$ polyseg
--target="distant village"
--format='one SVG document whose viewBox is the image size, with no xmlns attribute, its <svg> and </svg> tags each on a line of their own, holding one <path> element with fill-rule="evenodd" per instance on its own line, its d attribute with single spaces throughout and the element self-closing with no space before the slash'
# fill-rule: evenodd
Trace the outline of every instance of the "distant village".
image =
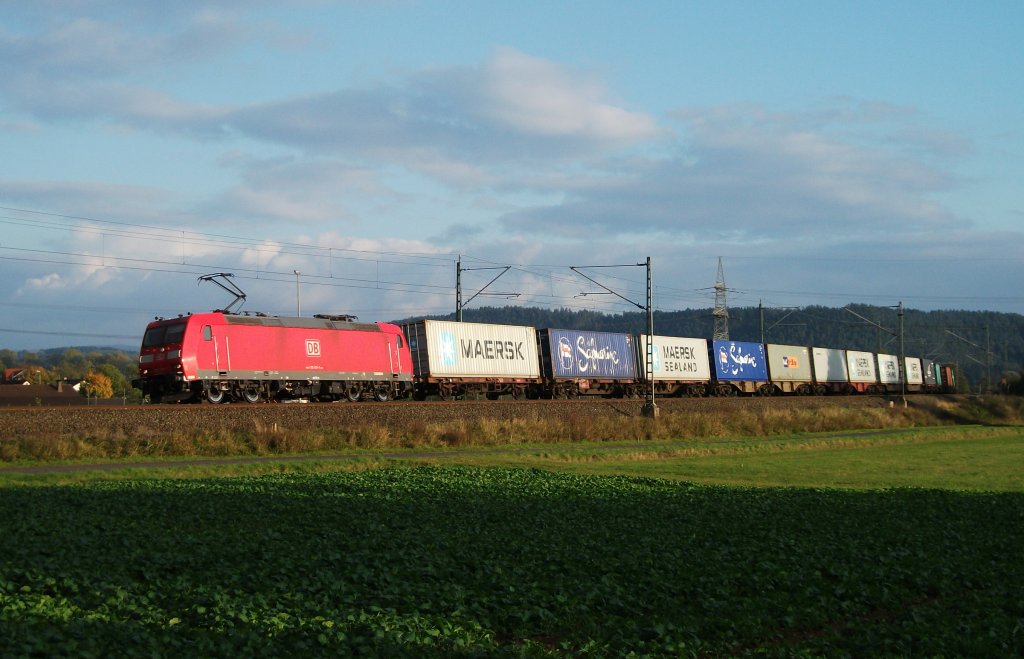
<svg viewBox="0 0 1024 659">
<path fill-rule="evenodd" d="M 33 383 L 31 379 L 31 369 L 27 367 L 15 367 L 4 369 L 2 382 L 0 382 L 0 406 L 67 405 L 80 405 L 86 402 L 81 392 L 82 380 L 71 380 L 54 383 L 38 384 Z"/>
<path fill-rule="evenodd" d="M 130 388 L 130 378 L 134 370 L 133 355 L 112 350 L 83 352 L 77 349 L 65 349 L 48 353 L 15 353 L 9 350 L 0 350 L 0 406 L 66 406 L 89 405 L 122 405 L 140 400 L 139 392 Z"/>
</svg>

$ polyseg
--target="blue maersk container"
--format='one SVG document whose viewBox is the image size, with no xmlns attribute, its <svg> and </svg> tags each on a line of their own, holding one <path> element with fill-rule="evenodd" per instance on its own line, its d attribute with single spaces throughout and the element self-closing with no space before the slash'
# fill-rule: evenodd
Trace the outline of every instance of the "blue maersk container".
<svg viewBox="0 0 1024 659">
<path fill-rule="evenodd" d="M 634 338 L 628 334 L 552 329 L 539 330 L 544 376 L 557 379 L 602 379 L 635 380 L 637 375 Z"/>
<path fill-rule="evenodd" d="M 711 357 L 714 364 L 718 381 L 727 382 L 754 381 L 768 382 L 768 378 L 764 348 L 763 344 L 757 343 L 722 340 L 714 340 Z"/>
</svg>

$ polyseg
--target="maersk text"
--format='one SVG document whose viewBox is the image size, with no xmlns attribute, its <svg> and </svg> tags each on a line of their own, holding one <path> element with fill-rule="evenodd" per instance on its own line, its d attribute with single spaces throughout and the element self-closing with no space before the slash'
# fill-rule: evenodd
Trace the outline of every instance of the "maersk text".
<svg viewBox="0 0 1024 659">
<path fill-rule="evenodd" d="M 462 356 L 466 358 L 474 358 L 492 360 L 514 360 L 525 361 L 526 359 L 523 353 L 523 342 L 492 340 L 470 340 L 462 339 L 460 343 Z"/>
</svg>

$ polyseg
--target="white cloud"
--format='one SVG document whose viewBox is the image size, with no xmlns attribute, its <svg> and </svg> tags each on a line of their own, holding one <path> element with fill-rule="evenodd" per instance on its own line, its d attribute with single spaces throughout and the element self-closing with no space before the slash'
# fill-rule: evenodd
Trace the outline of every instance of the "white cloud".
<svg viewBox="0 0 1024 659">
<path fill-rule="evenodd" d="M 568 136 L 604 140 L 638 141 L 658 137 L 662 132 L 652 117 L 644 113 L 630 111 L 607 102 L 608 91 L 593 76 L 581 75 L 549 60 L 527 55 L 509 48 L 501 48 L 485 66 L 483 72 L 484 104 L 492 116 L 518 130 L 548 136 Z"/>
</svg>

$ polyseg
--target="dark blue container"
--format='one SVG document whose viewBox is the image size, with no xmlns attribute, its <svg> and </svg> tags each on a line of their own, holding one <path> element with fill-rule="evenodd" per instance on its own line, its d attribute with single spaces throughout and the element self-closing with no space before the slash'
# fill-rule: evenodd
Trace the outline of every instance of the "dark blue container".
<svg viewBox="0 0 1024 659">
<path fill-rule="evenodd" d="M 724 382 L 753 381 L 768 381 L 764 346 L 759 343 L 744 342 L 723 340 L 714 340 L 710 359 L 714 362 L 717 379 Z"/>
<path fill-rule="evenodd" d="M 543 329 L 539 331 L 544 375 L 551 378 L 635 380 L 637 376 L 634 338 L 628 334 L 596 332 L 573 330 Z"/>
</svg>

